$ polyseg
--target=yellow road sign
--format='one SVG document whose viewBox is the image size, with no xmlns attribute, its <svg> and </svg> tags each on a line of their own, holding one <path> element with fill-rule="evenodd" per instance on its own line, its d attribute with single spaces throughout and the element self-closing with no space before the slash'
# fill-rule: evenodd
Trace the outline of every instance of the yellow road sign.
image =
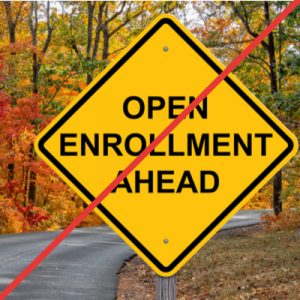
<svg viewBox="0 0 300 300">
<path fill-rule="evenodd" d="M 137 166 L 98 207 L 97 213 L 161 276 L 171 276 L 216 233 L 245 203 L 260 188 L 296 153 L 297 140 L 273 114 L 231 74 L 209 94 L 200 105 Z M 39 136 L 35 146 L 38 153 L 86 202 L 92 201 L 183 110 L 224 68 L 208 50 L 172 16 L 162 16 L 146 29 L 137 40 L 108 68 L 97 77 Z"/>
</svg>

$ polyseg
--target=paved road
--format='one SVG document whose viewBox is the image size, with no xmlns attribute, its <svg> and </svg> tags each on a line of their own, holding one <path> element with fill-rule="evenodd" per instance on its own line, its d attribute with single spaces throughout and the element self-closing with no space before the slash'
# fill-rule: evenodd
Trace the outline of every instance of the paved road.
<svg viewBox="0 0 300 300">
<path fill-rule="evenodd" d="M 77 229 L 72 232 L 66 240 L 61 243 L 47 259 L 40 265 L 7 299 L 30 300 L 28 299 L 44 300 L 48 299 L 59 300 L 91 300 L 99 299 L 107 300 L 115 298 L 115 291 L 117 283 L 117 273 L 124 260 L 134 253 L 107 227 L 93 228 Z M 0 236 L 0 289 L 1 290 L 27 265 L 34 259 L 37 255 L 59 232 L 48 232 L 46 233 L 34 233 L 18 235 Z"/>
<path fill-rule="evenodd" d="M 246 210 L 240 211 L 222 228 L 225 229 L 229 229 L 238 227 L 249 226 L 254 225 L 259 223 L 262 213 L 272 213 L 272 212 L 271 208 L 270 210 Z"/>
<path fill-rule="evenodd" d="M 56 248 L 54 252 L 35 270 L 27 278 L 7 299 L 26 300 L 70 300 L 110 300 L 115 299 L 117 282 L 117 273 L 124 260 L 130 257 L 133 253 L 109 228 L 104 227 L 96 228 L 75 229 L 63 243 Z M 0 291 L 22 270 L 42 251 L 59 232 L 44 232 L 42 233 L 32 233 L 17 235 L 4 235 L 0 236 Z M 224 228 L 230 228 L 254 224 L 259 222 L 260 212 L 254 211 L 242 211 L 235 216 Z"/>
</svg>

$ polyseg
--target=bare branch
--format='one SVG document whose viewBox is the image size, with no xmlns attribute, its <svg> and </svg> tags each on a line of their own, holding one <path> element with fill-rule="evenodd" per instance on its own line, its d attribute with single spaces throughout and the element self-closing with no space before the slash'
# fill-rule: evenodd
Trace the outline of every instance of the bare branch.
<svg viewBox="0 0 300 300">
<path fill-rule="evenodd" d="M 114 52 L 109 53 L 109 55 L 112 55 L 126 48 L 126 46 L 125 46 L 123 47 L 122 47 L 113 51 Z"/>
<path fill-rule="evenodd" d="M 220 48 L 230 45 L 244 44 L 247 43 L 251 42 L 255 39 L 246 39 L 248 40 L 236 41 L 222 42 L 218 42 L 206 43 L 206 46 L 212 48 Z"/>
<path fill-rule="evenodd" d="M 34 2 L 30 2 L 30 9 L 29 22 L 30 32 L 31 30 L 32 42 L 33 46 L 36 46 L 37 42 L 36 36 L 37 36 L 38 18 L 37 8 L 37 4 L 36 1 L 32 1 Z"/>
<path fill-rule="evenodd" d="M 104 26 L 111 22 L 112 21 L 118 16 L 122 13 L 126 3 L 126 1 L 123 1 L 121 7 L 119 11 L 115 11 L 117 12 L 114 14 L 104 22 Z"/>
<path fill-rule="evenodd" d="M 74 75 L 70 72 L 62 81 L 59 86 L 57 86 L 55 87 L 55 91 L 51 97 L 50 98 L 48 102 L 48 104 L 52 101 L 53 101 L 56 96 L 58 93 L 68 80 L 69 79 Z"/>
<path fill-rule="evenodd" d="M 235 13 L 244 25 L 248 33 L 254 37 L 255 39 L 258 35 L 258 33 L 254 32 L 251 28 L 248 19 L 248 15 L 243 3 L 241 2 L 242 7 L 244 12 L 244 15 L 242 15 L 238 8 L 234 3 L 234 2 L 231 1 L 229 2 L 231 6 Z M 261 43 L 266 50 L 268 50 L 269 46 L 265 41 L 262 41 Z"/>
<path fill-rule="evenodd" d="M 88 11 L 88 28 L 87 43 L 86 52 L 87 58 L 90 58 L 90 54 L 92 45 L 93 25 L 93 21 L 94 11 L 96 3 L 96 2 L 92 1 L 94 2 L 89 1 L 88 3 L 87 1 Z"/>
<path fill-rule="evenodd" d="M 51 39 L 52 37 L 53 27 L 51 26 L 50 19 L 50 1 L 48 1 L 47 4 L 47 8 L 46 12 L 47 16 L 47 37 L 44 46 L 42 50 L 43 55 L 45 55 L 50 44 Z"/>
<path fill-rule="evenodd" d="M 14 21 L 15 25 L 16 26 L 20 16 L 22 8 L 25 3 L 24 1 L 21 1 L 17 12 L 16 14 L 15 23 Z"/>
<path fill-rule="evenodd" d="M 70 15 L 70 22 L 69 20 L 70 27 L 70 31 L 71 39 L 70 41 L 72 49 L 74 50 L 76 54 L 79 59 L 80 62 L 83 56 L 79 49 L 78 48 L 76 44 L 75 37 L 74 39 L 73 32 L 73 15 L 74 11 L 73 9 Z"/>
<path fill-rule="evenodd" d="M 269 71 L 263 64 L 256 60 L 256 58 L 255 56 L 253 60 L 252 58 L 251 60 L 252 56 L 249 56 L 250 59 L 249 62 L 254 63 L 258 65 L 266 72 L 268 76 L 270 76 L 270 72 Z"/>
<path fill-rule="evenodd" d="M 253 55 L 254 54 L 249 54 L 249 58 L 250 57 L 254 59 L 259 60 L 264 64 L 270 68 L 270 64 L 265 60 L 261 57 Z"/>
<path fill-rule="evenodd" d="M 266 65 L 269 69 L 270 68 L 270 64 L 269 66 L 268 62 L 261 58 L 253 55 L 254 54 L 249 54 L 247 60 L 252 63 L 255 63 L 261 66 L 264 71 L 269 75 L 270 75 L 270 71 L 266 68 Z M 225 47 L 225 48 L 235 52 L 239 54 L 241 53 L 241 51 L 237 49 L 229 47 Z M 260 60 L 261 62 L 257 61 Z M 249 60 L 250 57 L 251 60 Z"/>
<path fill-rule="evenodd" d="M 18 8 L 15 19 L 13 19 L 11 7 L 11 2 L 7 1 L 8 2 L 3 2 L 7 19 L 7 23 L 9 35 L 10 43 L 13 44 L 15 43 L 15 37 L 16 27 L 20 16 L 21 10 L 24 4 L 24 2 L 21 2 Z"/>
<path fill-rule="evenodd" d="M 92 57 L 94 60 L 97 56 L 98 48 L 100 40 L 100 33 L 103 28 L 103 14 L 105 6 L 108 3 L 104 2 L 100 3 L 99 1 L 99 7 L 97 17 L 97 26 L 95 36 L 93 51 Z"/>
<path fill-rule="evenodd" d="M 122 28 L 125 26 L 131 21 L 141 15 L 144 11 L 143 7 L 142 5 L 142 9 L 135 14 L 129 18 L 127 17 L 125 21 L 122 23 L 109 33 L 109 37 L 111 37 L 112 36 Z"/>
</svg>

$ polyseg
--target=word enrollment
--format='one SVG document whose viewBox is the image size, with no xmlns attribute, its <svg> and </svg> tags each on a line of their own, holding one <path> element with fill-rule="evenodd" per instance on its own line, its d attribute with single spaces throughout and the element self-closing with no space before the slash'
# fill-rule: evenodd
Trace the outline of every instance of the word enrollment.
<svg viewBox="0 0 300 300">
<path fill-rule="evenodd" d="M 176 134 L 171 133 L 166 138 L 168 146 L 163 149 L 158 146 L 148 155 L 152 156 L 185 157 L 197 156 L 210 157 L 233 156 L 267 156 L 268 142 L 272 135 L 271 133 L 245 133 L 241 134 L 237 133 L 216 132 L 210 133 L 204 132 L 191 133 L 187 133 L 184 140 L 176 138 Z M 60 156 L 85 156 L 89 155 L 98 156 L 123 156 L 128 155 L 134 157 L 140 155 L 147 146 L 156 138 L 155 134 L 151 133 L 147 135 L 136 132 L 133 132 L 125 136 L 117 133 L 104 133 L 96 132 L 92 134 L 67 132 L 69 133 L 60 133 Z M 134 182 L 130 182 L 126 177 L 113 192 L 117 192 L 120 189 L 125 189 L 130 193 L 139 193 L 142 185 L 147 187 L 149 193 L 157 192 L 160 193 L 180 193 L 188 189 L 194 193 L 210 193 L 214 192 L 218 189 L 220 182 L 218 174 L 212 170 L 201 170 L 196 176 L 187 170 L 181 171 L 179 183 L 176 180 L 176 187 L 174 180 L 175 171 L 169 170 L 148 171 L 146 175 L 139 170 L 135 170 L 134 178 Z M 175 119 L 185 108 L 190 103 L 195 99 L 194 97 L 174 96 L 170 96 L 166 101 L 163 97 L 155 96 L 149 96 L 145 101 L 141 98 L 137 96 L 129 96 L 123 103 L 123 113 L 126 118 L 133 120 L 143 118 L 154 119 L 156 114 L 164 112 L 167 113 L 168 119 Z M 208 119 L 208 102 L 206 97 L 188 116 L 189 119 L 199 118 L 204 119 Z"/>
</svg>

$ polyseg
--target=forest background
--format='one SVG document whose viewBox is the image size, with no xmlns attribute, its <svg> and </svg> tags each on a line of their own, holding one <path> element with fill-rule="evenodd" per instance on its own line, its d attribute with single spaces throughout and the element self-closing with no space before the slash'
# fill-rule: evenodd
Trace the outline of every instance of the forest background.
<svg viewBox="0 0 300 300">
<path fill-rule="evenodd" d="M 285 2 L 182 2 L 178 1 L 160 2 L 154 1 L 136 2 L 132 1 L 122 2 L 93 1 L 67 2 L 26 2 L 0 2 L 0 233 L 16 233 L 35 230 L 53 230 L 66 227 L 86 206 L 79 197 L 59 179 L 49 167 L 36 156 L 33 146 L 36 135 L 77 95 L 156 17 L 163 13 L 171 13 L 178 17 L 193 33 L 225 66 L 231 61 L 289 4 Z M 265 39 L 261 44 L 233 73 L 289 128 L 300 138 L 300 97 L 299 82 L 300 64 L 299 7 Z M 299 151 L 294 159 L 246 205 L 245 209 L 275 208 L 275 216 L 271 221 L 289 223 L 295 217 L 300 227 L 300 177 Z M 101 220 L 95 215 L 90 215 L 80 226 L 90 226 L 100 224 Z"/>
</svg>

